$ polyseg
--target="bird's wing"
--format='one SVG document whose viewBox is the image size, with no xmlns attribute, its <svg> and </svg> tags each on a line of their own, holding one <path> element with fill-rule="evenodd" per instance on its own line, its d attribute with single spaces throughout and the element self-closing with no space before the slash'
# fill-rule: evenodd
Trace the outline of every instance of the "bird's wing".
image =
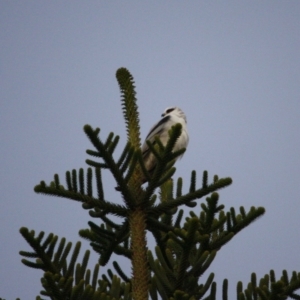
<svg viewBox="0 0 300 300">
<path fill-rule="evenodd" d="M 151 144 L 155 143 L 155 136 L 159 135 L 165 130 L 165 126 L 168 121 L 170 120 L 171 116 L 168 115 L 163 118 L 151 128 L 147 136 L 143 145 L 142 146 L 142 152 L 144 159 L 149 153 L 149 148 L 146 141 L 150 141 Z"/>
</svg>

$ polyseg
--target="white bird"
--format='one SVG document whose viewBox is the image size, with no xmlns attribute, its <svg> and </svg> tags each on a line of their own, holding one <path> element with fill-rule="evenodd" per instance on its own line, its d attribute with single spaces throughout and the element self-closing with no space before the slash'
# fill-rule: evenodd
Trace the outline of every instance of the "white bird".
<svg viewBox="0 0 300 300">
<path fill-rule="evenodd" d="M 169 131 L 171 127 L 179 123 L 182 125 L 182 129 L 181 134 L 174 145 L 173 152 L 175 152 L 183 148 L 187 148 L 189 137 L 187 129 L 187 122 L 186 117 L 184 113 L 180 108 L 176 107 L 170 107 L 166 108 L 162 116 L 161 120 L 156 123 L 150 130 L 148 134 L 142 147 L 142 153 L 145 166 L 150 175 L 152 174 L 156 166 L 156 159 L 147 145 L 147 141 L 150 141 L 151 144 L 155 143 L 155 136 L 159 137 L 160 140 L 165 147 L 167 143 L 169 138 Z M 183 156 L 177 157 L 175 161 Z M 145 178 L 144 182 L 147 180 Z"/>
</svg>

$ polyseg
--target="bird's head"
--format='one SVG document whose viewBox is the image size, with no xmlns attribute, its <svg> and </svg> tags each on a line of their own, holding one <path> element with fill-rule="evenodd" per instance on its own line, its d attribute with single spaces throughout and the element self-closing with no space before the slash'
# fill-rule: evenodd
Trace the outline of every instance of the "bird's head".
<svg viewBox="0 0 300 300">
<path fill-rule="evenodd" d="M 165 117 L 167 115 L 171 115 L 179 117 L 179 118 L 183 118 L 187 124 L 187 122 L 186 117 L 183 111 L 178 107 L 174 106 L 175 107 L 170 107 L 166 108 L 163 114 L 162 113 L 162 117 Z"/>
</svg>

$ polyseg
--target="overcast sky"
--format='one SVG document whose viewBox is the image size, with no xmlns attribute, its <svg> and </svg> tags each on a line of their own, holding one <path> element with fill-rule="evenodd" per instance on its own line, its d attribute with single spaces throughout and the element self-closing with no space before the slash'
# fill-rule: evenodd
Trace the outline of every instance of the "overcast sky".
<svg viewBox="0 0 300 300">
<path fill-rule="evenodd" d="M 188 191 L 191 170 L 197 170 L 199 187 L 203 170 L 208 170 L 210 182 L 216 173 L 221 177 L 232 177 L 233 185 L 220 191 L 220 203 L 225 204 L 225 209 L 244 207 L 248 211 L 252 205 L 266 207 L 266 214 L 238 235 L 222 249 L 202 280 L 207 278 L 210 272 L 215 272 L 219 295 L 222 280 L 228 277 L 231 299 L 235 298 L 236 283 L 240 280 L 247 284 L 253 271 L 260 278 L 273 269 L 279 278 L 283 269 L 300 272 L 299 248 L 300 238 L 300 137 L 300 1 L 221 1 L 0 1 L 0 72 L 1 80 L 0 139 L 1 199 L 0 222 L 0 297 L 8 299 L 34 299 L 41 289 L 40 280 L 42 272 L 23 266 L 18 251 L 31 249 L 19 233 L 19 228 L 23 226 L 39 231 L 52 232 L 74 243 L 79 240 L 78 231 L 87 227 L 89 216 L 78 203 L 65 199 L 34 194 L 33 187 L 44 179 L 48 184 L 56 172 L 63 182 L 65 171 L 85 167 L 86 149 L 92 148 L 82 129 L 85 124 L 100 127 L 103 140 L 111 130 L 121 136 L 118 154 L 126 142 L 125 129 L 120 102 L 120 95 L 115 73 L 119 67 L 128 67 L 135 80 L 140 116 L 142 139 L 158 119 L 165 108 L 174 105 L 181 107 L 187 115 L 190 138 L 189 146 L 182 160 L 178 162 L 174 178 L 183 177 L 184 191 Z M 113 178 L 108 175 L 104 177 L 107 187 L 105 194 L 107 200 L 122 203 L 119 194 L 115 192 Z M 82 250 L 90 249 L 89 244 L 82 240 Z M 98 260 L 97 255 L 92 254 L 91 266 Z M 126 270 L 130 276 L 129 264 L 125 262 Z"/>
</svg>

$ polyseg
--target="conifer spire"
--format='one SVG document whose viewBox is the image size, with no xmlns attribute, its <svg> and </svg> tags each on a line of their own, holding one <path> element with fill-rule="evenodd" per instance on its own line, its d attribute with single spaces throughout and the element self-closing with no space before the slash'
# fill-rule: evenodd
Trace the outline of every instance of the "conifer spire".
<svg viewBox="0 0 300 300">
<path fill-rule="evenodd" d="M 44 180 L 34 188 L 35 192 L 64 198 L 82 203 L 82 208 L 88 211 L 93 220 L 88 222 L 89 228 L 80 230 L 78 235 L 90 241 L 91 248 L 100 257 L 92 272 L 87 267 L 91 251 L 86 251 L 80 263 L 78 260 L 81 244 L 77 243 L 71 252 L 72 244 L 51 233 L 46 237 L 44 232 L 37 233 L 22 226 L 20 233 L 32 248 L 34 252 L 20 251 L 23 265 L 43 271 L 41 296 L 56 300 L 76 299 L 95 300 L 144 300 L 148 299 L 179 300 L 217 299 L 217 286 L 212 273 L 202 276 L 208 271 L 218 252 L 240 232 L 265 213 L 264 207 L 251 207 L 248 212 L 242 205 L 237 212 L 232 206 L 226 212 L 225 205 L 220 203 L 219 190 L 232 184 L 232 178 L 220 178 L 215 175 L 211 181 L 208 172 L 204 171 L 199 185 L 196 171 L 192 171 L 189 186 L 184 186 L 182 178 L 172 179 L 175 172 L 173 165 L 174 159 L 183 153 L 184 149 L 176 152 L 172 151 L 175 143 L 181 132 L 181 124 L 174 125 L 169 133 L 169 140 L 165 147 L 158 138 L 154 146 L 149 143 L 149 149 L 157 160 L 156 168 L 151 177 L 143 163 L 140 147 L 140 129 L 136 95 L 133 77 L 126 68 L 120 68 L 116 74 L 121 92 L 121 101 L 127 132 L 127 142 L 120 156 L 116 159 L 114 153 L 120 139 L 111 132 L 104 141 L 99 137 L 100 129 L 85 125 L 83 129 L 95 149 L 85 151 L 95 159 L 86 159 L 88 167 L 86 171 L 82 168 L 66 172 L 64 186 L 57 173 L 48 185 Z M 300 273 L 294 272 L 290 278 L 284 269 L 280 279 L 276 279 L 274 271 L 272 270 L 258 281 L 254 272 L 245 290 L 241 281 L 237 283 L 237 300 L 286 299 L 300 299 L 296 292 L 300 287 Z M 106 187 L 102 181 L 102 174 L 108 170 L 113 176 L 119 188 L 116 197 L 121 198 L 123 202 L 110 201 L 105 193 Z M 110 269 L 99 277 L 100 266 L 108 264 L 113 256 L 121 259 L 113 262 L 114 272 Z M 156 243 L 154 251 L 148 250 L 146 232 L 152 234 Z M 224 279 L 222 289 L 222 300 L 228 300 L 228 279 Z M 130 260 L 132 267 L 132 274 L 122 267 L 123 259 Z M 148 179 L 147 186 L 141 187 L 143 175 Z M 193 207 L 184 219 L 184 212 Z M 116 221 L 112 216 L 118 216 Z"/>
</svg>

